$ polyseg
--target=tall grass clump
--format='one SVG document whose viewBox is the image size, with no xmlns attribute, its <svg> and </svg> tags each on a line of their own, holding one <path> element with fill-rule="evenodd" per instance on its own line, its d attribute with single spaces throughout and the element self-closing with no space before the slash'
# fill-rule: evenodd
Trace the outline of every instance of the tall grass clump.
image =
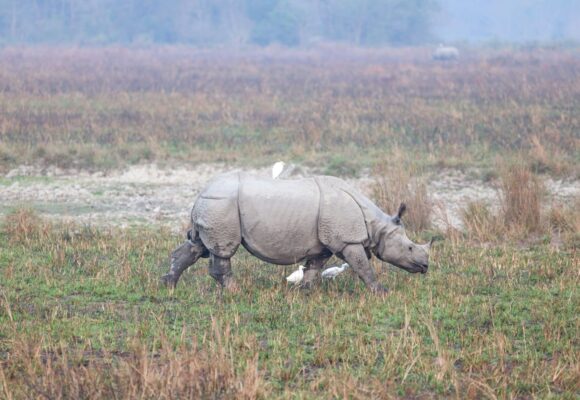
<svg viewBox="0 0 580 400">
<path fill-rule="evenodd" d="M 548 212 L 547 217 L 552 236 L 551 243 L 555 248 L 560 248 L 564 243 L 568 247 L 575 249 L 580 248 L 580 198 L 576 198 L 572 203 L 567 205 L 561 204 L 554 204 Z"/>
<path fill-rule="evenodd" d="M 25 208 L 15 210 L 7 215 L 4 222 L 6 232 L 8 239 L 11 243 L 28 243 L 33 240 L 38 240 L 44 237 L 46 237 L 52 228 L 51 224 L 45 220 L 41 219 L 34 210 Z"/>
<path fill-rule="evenodd" d="M 550 224 L 545 222 L 542 208 L 545 192 L 541 179 L 531 171 L 530 167 L 520 161 L 504 165 L 499 172 L 498 194 L 499 198 L 499 208 L 495 211 L 485 202 L 470 202 L 463 209 L 461 215 L 462 221 L 469 237 L 474 240 L 485 242 L 502 240 L 507 236 L 513 238 L 525 238 L 531 235 L 544 233 Z M 554 223 L 564 224 L 563 219 L 557 211 L 552 211 Z"/>
<path fill-rule="evenodd" d="M 405 226 L 413 232 L 419 232 L 431 227 L 431 216 L 433 205 L 431 200 L 427 192 L 426 184 L 421 179 L 413 168 L 408 168 L 404 162 L 400 161 L 393 164 L 382 163 L 375 168 L 376 181 L 373 187 L 373 197 L 379 207 L 390 215 L 394 215 L 401 203 L 407 204 L 407 212 L 404 219 Z"/>
<path fill-rule="evenodd" d="M 501 219 L 507 229 L 525 234 L 530 233 L 539 232 L 542 228 L 541 224 L 542 202 L 544 195 L 544 187 L 538 176 L 535 175 L 527 166 L 520 162 L 517 162 L 504 167 L 500 173 L 500 195 Z"/>
<path fill-rule="evenodd" d="M 567 233 L 580 234 L 580 198 L 576 198 L 576 200 L 569 205 L 555 204 L 550 210 L 548 214 L 549 225 L 554 230 L 560 233 Z"/>
<path fill-rule="evenodd" d="M 494 214 L 487 203 L 480 201 L 475 201 L 467 204 L 461 211 L 461 218 L 468 236 L 471 240 L 475 240 L 479 242 L 492 242 L 497 240 L 501 235 L 503 228 L 499 221 L 499 216 Z"/>
<path fill-rule="evenodd" d="M 530 141 L 529 150 L 527 156 L 530 167 L 533 172 L 542 174 L 543 173 L 561 176 L 569 173 L 571 169 L 569 160 L 567 162 L 565 155 L 557 148 L 549 148 L 544 145 L 538 136 L 531 136 Z"/>
</svg>

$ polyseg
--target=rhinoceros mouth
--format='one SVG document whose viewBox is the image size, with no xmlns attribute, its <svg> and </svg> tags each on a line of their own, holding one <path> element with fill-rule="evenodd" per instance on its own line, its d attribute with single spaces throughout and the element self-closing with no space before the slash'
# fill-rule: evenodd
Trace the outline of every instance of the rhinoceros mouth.
<svg viewBox="0 0 580 400">
<path fill-rule="evenodd" d="M 414 261 L 411 265 L 411 268 L 409 268 L 406 270 L 412 273 L 417 273 L 426 274 L 428 269 L 428 265 L 426 264 L 414 263 Z"/>
</svg>

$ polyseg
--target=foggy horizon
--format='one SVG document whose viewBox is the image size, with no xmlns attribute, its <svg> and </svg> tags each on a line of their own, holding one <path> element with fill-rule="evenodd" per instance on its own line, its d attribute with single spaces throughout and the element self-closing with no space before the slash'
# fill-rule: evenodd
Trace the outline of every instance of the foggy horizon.
<svg viewBox="0 0 580 400">
<path fill-rule="evenodd" d="M 460 0 L 313 0 L 236 0 L 225 1 L 152 0 L 144 2 L 128 0 L 118 3 L 107 0 L 92 0 L 81 3 L 71 0 L 4 0 L 0 2 L 0 45 L 37 44 L 62 45 L 133 45 L 180 44 L 202 47 L 228 46 L 232 47 L 280 45 L 291 47 L 298 47 L 327 42 L 344 43 L 357 46 L 399 46 L 432 45 L 440 42 L 453 44 L 526 43 L 580 42 L 580 2 L 572 0 L 539 1 L 514 0 L 506 2 L 495 0 L 467 3 Z"/>
</svg>

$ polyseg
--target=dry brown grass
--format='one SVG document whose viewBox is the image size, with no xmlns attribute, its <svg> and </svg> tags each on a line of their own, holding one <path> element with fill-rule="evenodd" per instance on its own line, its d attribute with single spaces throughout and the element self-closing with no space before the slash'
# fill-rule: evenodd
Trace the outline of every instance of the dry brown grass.
<svg viewBox="0 0 580 400">
<path fill-rule="evenodd" d="M 0 229 L 0 398 L 14 399 L 81 398 L 296 398 L 546 398 L 555 393 L 571 399 L 578 390 L 577 323 L 577 257 L 573 251 L 554 251 L 544 244 L 525 249 L 505 243 L 482 248 L 463 242 L 443 242 L 432 249 L 433 268 L 422 278 L 373 262 L 379 280 L 392 289 L 388 297 L 376 297 L 367 292 L 356 277 L 349 273 L 306 294 L 287 288 L 284 268 L 266 265 L 242 251 L 232 260 L 241 290 L 235 293 L 221 293 L 207 273 L 205 261 L 185 273 L 175 292 L 159 286 L 158 279 L 167 269 L 166 255 L 181 239 L 155 227 L 124 230 L 85 231 L 80 226 L 55 224 L 48 232 L 39 218 L 15 218 L 26 233 L 9 243 L 6 223 Z"/>
<path fill-rule="evenodd" d="M 506 164 L 500 169 L 499 176 L 498 192 L 500 201 L 499 208 L 495 211 L 489 204 L 482 202 L 470 202 L 462 211 L 461 218 L 466 231 L 470 239 L 481 242 L 499 242 L 509 239 L 517 239 L 538 238 L 542 235 L 553 235 L 558 241 L 562 238 L 574 242 L 580 231 L 580 205 L 578 198 L 570 205 L 554 204 L 548 208 L 545 202 L 545 189 L 540 176 L 534 174 L 530 165 L 521 161 Z"/>
<path fill-rule="evenodd" d="M 545 190 L 539 177 L 532 172 L 523 162 L 516 162 L 504 166 L 500 172 L 500 195 L 501 221 L 508 230 L 525 233 L 539 233 L 542 229 L 542 202 L 545 195 Z"/>
<path fill-rule="evenodd" d="M 490 209 L 489 205 L 484 202 L 470 202 L 462 211 L 461 218 L 467 233 L 470 239 L 480 242 L 494 242 L 500 240 L 500 237 L 503 231 L 503 225 L 499 221 L 499 216 L 495 215 Z"/>
<path fill-rule="evenodd" d="M 559 250 L 563 245 L 572 249 L 576 249 L 580 248 L 580 198 L 576 198 L 571 204 L 554 204 L 550 209 L 547 216 L 548 224 L 551 231 L 551 243 L 552 247 Z"/>
<path fill-rule="evenodd" d="M 43 236 L 47 236 L 53 226 L 47 221 L 38 217 L 38 215 L 31 209 L 19 209 L 14 212 L 7 215 L 4 222 L 8 240 L 12 243 L 29 243 L 33 240 L 40 240 Z"/>
<path fill-rule="evenodd" d="M 407 212 L 403 218 L 405 227 L 416 233 L 423 231 L 431 227 L 431 216 L 433 208 L 433 204 L 427 193 L 427 188 L 419 172 L 401 159 L 397 161 L 392 161 L 388 163 L 383 163 L 375 168 L 376 181 L 373 187 L 373 197 L 379 207 L 390 215 L 395 215 L 401 202 L 407 204 Z"/>
<path fill-rule="evenodd" d="M 530 147 L 528 153 L 528 163 L 531 169 L 534 173 L 545 174 L 550 174 L 558 176 L 566 175 L 574 171 L 571 166 L 570 163 L 566 161 L 566 157 L 557 146 L 555 148 L 545 146 L 537 135 L 530 138 Z"/>
<path fill-rule="evenodd" d="M 548 216 L 550 226 L 553 230 L 563 233 L 580 234 L 580 198 L 577 198 L 573 203 L 565 205 L 563 204 L 556 204 L 551 207 Z"/>
<path fill-rule="evenodd" d="M 489 156 L 497 151 L 533 151 L 539 168 L 560 169 L 550 158 L 554 154 L 561 165 L 570 164 L 578 144 L 579 60 L 566 51 L 544 51 L 541 56 L 520 51 L 500 56 L 476 54 L 450 66 L 432 62 L 424 49 L 386 50 L 344 49 L 343 53 L 284 51 L 251 51 L 239 54 L 178 48 L 132 49 L 36 49 L 3 49 L 0 53 L 0 107 L 3 111 L 0 126 L 0 167 L 26 163 L 55 164 L 65 167 L 108 167 L 149 160 L 212 161 L 270 161 L 281 156 L 313 162 L 338 153 L 356 165 L 370 165 L 395 148 L 412 149 L 414 154 L 431 156 L 439 164 L 463 163 Z"/>
<path fill-rule="evenodd" d="M 70 349 L 65 344 L 48 346 L 44 343 L 27 337 L 13 340 L 10 354 L 5 361 L 0 362 L 0 386 L 6 399 L 178 399 L 218 398 L 223 399 L 250 399 L 267 398 L 265 384 L 258 373 L 257 356 L 247 362 L 240 372 L 236 372 L 231 353 L 230 332 L 227 328 L 222 332 L 219 325 L 213 321 L 213 332 L 216 345 L 201 350 L 194 345 L 188 345 L 187 337 L 183 337 L 182 344 L 175 349 L 165 338 L 161 338 L 154 348 L 147 348 L 137 340 L 128 351 L 111 353 L 106 350 Z"/>
</svg>

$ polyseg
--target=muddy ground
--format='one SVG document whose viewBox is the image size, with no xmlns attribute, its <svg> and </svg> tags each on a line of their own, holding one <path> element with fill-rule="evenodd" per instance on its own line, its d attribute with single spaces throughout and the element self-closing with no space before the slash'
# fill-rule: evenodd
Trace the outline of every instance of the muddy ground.
<svg viewBox="0 0 580 400">
<path fill-rule="evenodd" d="M 172 230 L 181 230 L 187 224 L 189 212 L 198 193 L 213 176 L 236 168 L 218 164 L 206 164 L 185 168 L 163 168 L 151 164 L 130 167 L 124 170 L 104 172 L 91 172 L 22 166 L 12 170 L 0 179 L 0 216 L 18 207 L 31 207 L 41 215 L 51 218 L 98 226 L 112 225 L 126 227 L 142 224 L 160 224 L 169 226 Z M 434 220 L 436 225 L 442 225 L 445 218 L 454 226 L 460 227 L 460 211 L 469 201 L 482 200 L 493 206 L 498 204 L 498 192 L 493 182 L 484 182 L 475 171 L 463 172 L 456 170 L 442 170 L 428 178 L 428 190 L 433 202 L 437 204 Z M 580 196 L 580 180 L 558 180 L 544 178 L 548 194 L 547 204 L 573 201 Z M 374 179 L 363 171 L 362 177 L 349 181 L 368 195 Z M 270 167 L 258 169 L 244 168 L 244 171 L 266 176 L 270 174 Z M 315 172 L 304 168 L 298 168 L 295 176 L 308 175 Z"/>
</svg>

